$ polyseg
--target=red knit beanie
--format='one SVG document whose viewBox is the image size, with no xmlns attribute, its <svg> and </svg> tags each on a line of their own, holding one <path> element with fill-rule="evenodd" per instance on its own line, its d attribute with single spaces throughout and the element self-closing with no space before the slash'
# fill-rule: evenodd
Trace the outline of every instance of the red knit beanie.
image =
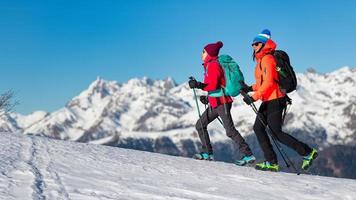
<svg viewBox="0 0 356 200">
<path fill-rule="evenodd" d="M 218 56 L 219 52 L 221 47 L 223 47 L 223 43 L 221 41 L 217 41 L 219 42 L 209 44 L 204 47 L 204 48 L 208 54 L 212 57 L 214 57 Z"/>
</svg>

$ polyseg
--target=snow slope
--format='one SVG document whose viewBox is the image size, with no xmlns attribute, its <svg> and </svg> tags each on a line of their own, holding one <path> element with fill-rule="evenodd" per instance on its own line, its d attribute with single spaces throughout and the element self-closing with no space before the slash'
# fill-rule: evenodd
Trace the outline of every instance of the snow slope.
<svg viewBox="0 0 356 200">
<path fill-rule="evenodd" d="M 221 200 L 246 199 L 257 200 L 294 199 L 298 200 L 305 199 L 328 199 L 332 200 L 337 199 L 351 200 L 356 198 L 356 181 L 352 180 L 303 175 L 298 176 L 294 174 L 262 172 L 246 167 L 238 167 L 231 164 L 219 162 L 196 161 L 191 159 L 97 145 L 71 142 L 18 134 L 0 133 L 0 198 L 5 200 L 22 199 L 26 200 L 33 199 L 40 200 L 44 199 L 103 200 L 118 199 L 123 200 L 127 199 L 158 200 L 212 199 Z"/>
</svg>

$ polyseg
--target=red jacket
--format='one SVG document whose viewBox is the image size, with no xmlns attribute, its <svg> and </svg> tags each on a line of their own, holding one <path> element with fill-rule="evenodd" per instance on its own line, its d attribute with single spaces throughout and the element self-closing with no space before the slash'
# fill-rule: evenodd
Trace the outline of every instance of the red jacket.
<svg viewBox="0 0 356 200">
<path fill-rule="evenodd" d="M 257 62 L 255 70 L 255 76 L 256 82 L 253 86 L 253 91 L 255 91 L 252 97 L 255 100 L 269 101 L 286 96 L 281 91 L 277 82 L 279 81 L 278 73 L 276 70 L 276 62 L 272 54 L 276 48 L 276 44 L 272 40 L 268 40 L 263 48 L 260 52 L 255 55 Z"/>
<path fill-rule="evenodd" d="M 218 57 L 210 57 L 209 54 L 205 61 L 203 65 L 205 73 L 204 74 L 204 84 L 206 84 L 206 86 L 202 89 L 205 91 L 210 92 L 208 91 L 213 91 L 218 89 L 222 87 L 220 86 L 225 86 L 225 79 L 224 72 L 218 61 L 217 62 Z M 210 97 L 209 95 L 208 99 L 210 104 L 214 109 L 220 105 L 233 102 L 232 98 L 230 96 L 216 97 Z"/>
</svg>

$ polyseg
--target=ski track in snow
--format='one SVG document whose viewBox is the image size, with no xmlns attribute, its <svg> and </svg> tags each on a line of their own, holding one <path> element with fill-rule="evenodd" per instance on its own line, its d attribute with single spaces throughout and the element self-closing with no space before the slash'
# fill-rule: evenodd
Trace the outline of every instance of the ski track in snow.
<svg viewBox="0 0 356 200">
<path fill-rule="evenodd" d="M 29 169 L 31 173 L 32 173 L 34 177 L 34 181 L 32 187 L 33 191 L 32 195 L 33 199 L 38 200 L 44 200 L 45 198 L 43 194 L 45 185 L 43 178 L 43 176 L 40 170 L 37 166 L 37 154 L 38 154 L 36 145 L 35 140 L 34 138 L 31 138 L 32 144 L 31 142 L 30 151 L 30 160 L 26 162 L 28 164 L 30 168 Z"/>
<path fill-rule="evenodd" d="M 238 167 L 232 164 L 219 162 L 196 161 L 191 159 L 138 151 L 88 144 L 68 142 L 39 137 L 5 133 L 0 133 L 0 199 L 9 200 L 19 199 L 50 200 L 129 200 L 133 199 L 146 200 L 196 200 L 205 199 L 228 200 L 241 199 L 254 200 L 258 199 L 271 200 L 280 199 L 284 200 L 303 199 L 313 200 L 326 199 L 356 200 L 356 180 L 342 179 L 314 176 L 282 173 L 260 172 L 248 167 Z"/>
</svg>

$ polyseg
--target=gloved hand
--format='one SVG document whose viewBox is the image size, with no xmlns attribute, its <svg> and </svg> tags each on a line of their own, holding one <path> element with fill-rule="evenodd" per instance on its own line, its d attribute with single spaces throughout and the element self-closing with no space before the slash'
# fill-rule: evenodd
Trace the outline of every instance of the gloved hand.
<svg viewBox="0 0 356 200">
<path fill-rule="evenodd" d="M 242 87 L 241 90 L 245 92 L 246 93 L 254 91 L 253 90 L 252 86 L 248 86 L 245 82 L 241 81 L 240 83 Z"/>
<path fill-rule="evenodd" d="M 188 83 L 189 83 L 189 87 L 192 89 L 194 88 L 203 89 L 205 86 L 205 84 L 201 82 L 199 82 L 194 79 L 190 79 Z"/>
<path fill-rule="evenodd" d="M 256 101 L 251 97 L 252 96 L 246 95 L 243 99 L 244 102 L 248 105 L 250 105 L 254 102 Z"/>
<path fill-rule="evenodd" d="M 209 103 L 208 98 L 208 96 L 200 96 L 200 100 L 202 104 L 206 104 L 205 105 Z"/>
</svg>

